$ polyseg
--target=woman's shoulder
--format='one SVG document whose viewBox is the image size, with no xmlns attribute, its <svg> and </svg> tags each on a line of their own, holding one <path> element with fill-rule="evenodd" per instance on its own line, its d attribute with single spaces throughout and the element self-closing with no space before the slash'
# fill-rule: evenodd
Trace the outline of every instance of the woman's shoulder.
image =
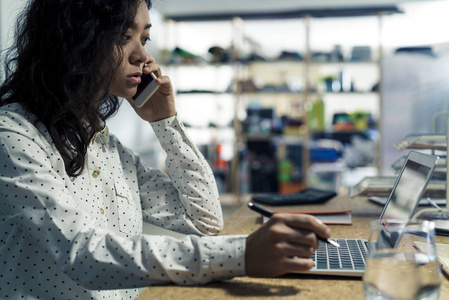
<svg viewBox="0 0 449 300">
<path fill-rule="evenodd" d="M 22 104 L 18 103 L 12 103 L 8 104 L 5 104 L 1 106 L 0 107 L 0 116 L 2 117 L 2 121 L 1 123 L 16 123 L 24 120 L 28 122 L 29 123 L 34 123 L 37 119 L 35 115 L 27 110 Z"/>
<path fill-rule="evenodd" d="M 37 122 L 37 117 L 32 113 L 27 110 L 24 106 L 19 103 L 11 103 L 0 106 L 0 134 L 8 132 L 18 134 L 24 136 L 30 137 L 30 139 L 35 139 L 39 137 L 43 137 L 44 139 L 48 139 L 48 133 L 45 127 L 41 122 Z"/>
</svg>

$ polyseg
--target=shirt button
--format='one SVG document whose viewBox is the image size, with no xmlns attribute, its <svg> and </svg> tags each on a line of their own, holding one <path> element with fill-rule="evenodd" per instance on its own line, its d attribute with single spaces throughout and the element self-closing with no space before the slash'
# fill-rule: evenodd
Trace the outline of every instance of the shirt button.
<svg viewBox="0 0 449 300">
<path fill-rule="evenodd" d="M 100 212 L 103 216 L 104 214 L 104 209 L 102 208 L 100 208 Z"/>
<path fill-rule="evenodd" d="M 92 172 L 92 176 L 95 178 L 97 178 L 99 176 L 100 172 L 101 171 L 95 170 Z"/>
</svg>

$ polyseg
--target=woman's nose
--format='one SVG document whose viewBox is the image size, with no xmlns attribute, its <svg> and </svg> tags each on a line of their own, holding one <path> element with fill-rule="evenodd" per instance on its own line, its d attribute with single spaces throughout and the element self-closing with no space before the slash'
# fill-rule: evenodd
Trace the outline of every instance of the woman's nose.
<svg viewBox="0 0 449 300">
<path fill-rule="evenodd" d="M 145 47 L 142 44 L 138 43 L 137 43 L 133 50 L 133 51 L 130 57 L 131 63 L 137 63 L 142 64 L 146 62 L 148 58 Z"/>
</svg>

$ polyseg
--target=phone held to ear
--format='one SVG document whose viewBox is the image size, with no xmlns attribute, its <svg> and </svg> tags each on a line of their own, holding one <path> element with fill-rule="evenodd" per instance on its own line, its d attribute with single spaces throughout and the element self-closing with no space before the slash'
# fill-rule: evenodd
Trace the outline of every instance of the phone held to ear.
<svg viewBox="0 0 449 300">
<path fill-rule="evenodd" d="M 143 106 L 154 93 L 158 90 L 159 86 L 156 82 L 155 79 L 157 78 L 152 72 L 148 74 L 142 74 L 141 79 L 141 83 L 137 86 L 137 90 L 136 94 L 132 97 L 134 104 L 138 107 L 139 107 Z"/>
</svg>

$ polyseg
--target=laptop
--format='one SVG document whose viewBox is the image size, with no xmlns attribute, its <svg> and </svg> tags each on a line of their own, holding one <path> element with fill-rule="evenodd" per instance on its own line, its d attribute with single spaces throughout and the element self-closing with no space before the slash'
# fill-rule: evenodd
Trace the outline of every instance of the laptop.
<svg viewBox="0 0 449 300">
<path fill-rule="evenodd" d="M 435 168 L 438 158 L 433 156 L 414 151 L 410 151 L 401 169 L 386 203 L 378 219 L 390 219 L 407 220 L 411 219 L 430 179 Z M 305 274 L 362 277 L 365 269 L 365 261 L 367 254 L 367 239 L 342 239 L 332 239 L 340 244 L 340 248 L 335 247 L 319 240 L 319 246 L 311 258 L 314 260 L 315 265 L 311 270 L 299 273 Z"/>
</svg>

